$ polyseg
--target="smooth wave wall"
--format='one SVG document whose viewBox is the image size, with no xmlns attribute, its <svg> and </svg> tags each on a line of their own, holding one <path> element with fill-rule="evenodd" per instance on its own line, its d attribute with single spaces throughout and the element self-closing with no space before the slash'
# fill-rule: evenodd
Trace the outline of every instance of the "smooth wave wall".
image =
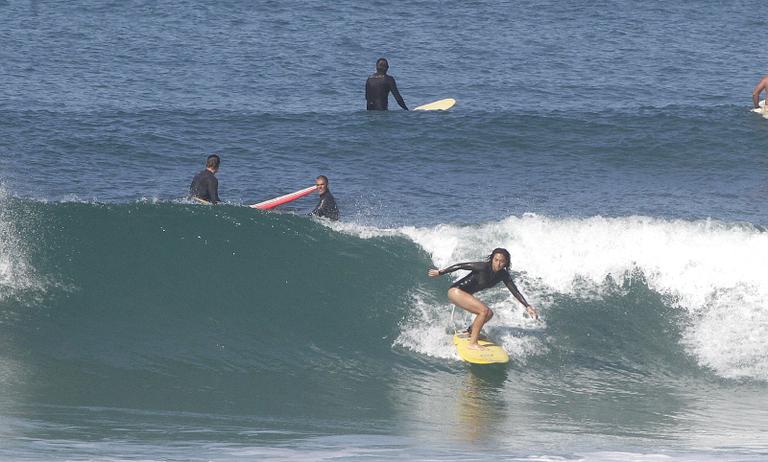
<svg viewBox="0 0 768 462">
<path fill-rule="evenodd" d="M 0 326 L 7 347 L 3 354 L 26 365 L 28 379 L 16 389 L 46 402 L 161 408 L 235 407 L 256 412 L 280 407 L 293 392 L 303 399 L 292 399 L 289 408 L 309 407 L 317 399 L 301 391 L 306 383 L 317 382 L 316 393 L 332 395 L 322 401 L 328 414 L 348 396 L 378 388 L 351 386 L 358 382 L 376 381 L 393 362 L 371 359 L 392 356 L 391 341 L 407 308 L 403 295 L 413 283 L 411 275 L 427 264 L 425 253 L 402 236 L 365 240 L 338 233 L 325 225 L 303 216 L 258 212 L 242 207 L 205 207 L 181 204 L 133 204 L 45 203 L 11 200 L 7 207 L 28 249 L 27 259 L 34 271 L 53 281 L 31 304 L 7 299 L 0 308 L 8 321 Z"/>
</svg>

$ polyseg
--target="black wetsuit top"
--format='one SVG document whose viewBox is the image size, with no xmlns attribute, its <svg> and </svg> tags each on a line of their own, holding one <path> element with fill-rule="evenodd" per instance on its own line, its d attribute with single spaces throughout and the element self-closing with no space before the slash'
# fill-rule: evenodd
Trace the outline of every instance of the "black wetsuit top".
<svg viewBox="0 0 768 462">
<path fill-rule="evenodd" d="M 366 92 L 367 110 L 388 110 L 388 97 L 390 92 L 393 94 L 399 106 L 405 110 L 409 110 L 404 101 L 397 88 L 394 78 L 386 74 L 374 73 L 366 80 Z"/>
<path fill-rule="evenodd" d="M 321 217 L 325 217 L 335 221 L 339 219 L 339 212 L 335 200 L 330 191 L 320 194 L 320 200 L 315 209 L 309 214 Z"/>
<path fill-rule="evenodd" d="M 205 169 L 195 175 L 190 186 L 190 196 L 199 198 L 215 204 L 220 201 L 218 194 L 218 181 L 214 174 L 207 169 Z"/>
<path fill-rule="evenodd" d="M 517 299 L 526 306 L 530 306 L 529 305 L 516 286 L 507 270 L 503 269 L 494 273 L 491 266 L 491 262 L 485 261 L 477 262 L 459 263 L 451 266 L 440 271 L 440 274 L 450 273 L 459 270 L 468 270 L 472 272 L 455 282 L 451 287 L 456 287 L 470 294 L 495 286 L 500 282 L 504 283 L 513 295 Z"/>
</svg>

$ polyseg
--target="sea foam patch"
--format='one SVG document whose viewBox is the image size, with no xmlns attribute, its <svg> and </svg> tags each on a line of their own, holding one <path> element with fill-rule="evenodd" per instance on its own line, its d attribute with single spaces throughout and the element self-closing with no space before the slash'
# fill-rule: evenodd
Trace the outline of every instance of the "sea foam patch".
<svg viewBox="0 0 768 462">
<path fill-rule="evenodd" d="M 342 230 L 366 238 L 399 233 L 409 238 L 429 253 L 435 266 L 444 267 L 454 263 L 485 259 L 494 247 L 504 247 L 511 252 L 511 269 L 518 274 L 516 281 L 531 302 L 540 307 L 545 302 L 531 286 L 545 287 L 550 291 L 579 297 L 583 282 L 599 287 L 608 279 L 622 280 L 627 274 L 638 270 L 642 272 L 650 288 L 674 300 L 674 308 L 685 311 L 692 323 L 685 327 L 684 345 L 700 364 L 727 378 L 744 377 L 768 381 L 768 345 L 758 340 L 768 335 L 768 280 L 764 272 L 764 262 L 768 260 L 768 233 L 748 224 L 725 223 L 714 220 L 685 221 L 636 216 L 615 218 L 600 217 L 559 219 L 527 214 L 521 217 L 509 217 L 500 221 L 474 225 L 440 225 L 432 227 L 403 227 L 396 230 L 349 226 Z M 457 272 L 452 277 L 461 277 L 465 272 Z"/>
<path fill-rule="evenodd" d="M 406 228 L 400 230 L 431 254 L 436 266 L 442 267 L 455 262 L 483 259 L 495 247 L 505 247 L 511 252 L 511 269 L 522 273 L 523 282 L 535 279 L 556 292 L 578 296 L 577 280 L 591 282 L 597 287 L 607 278 L 620 279 L 629 272 L 641 269 L 652 290 L 673 297 L 677 308 L 686 310 L 693 322 L 686 330 L 685 346 L 701 363 L 725 377 L 748 377 L 768 381 L 768 347 L 755 339 L 764 338 L 768 327 L 768 278 L 764 277 L 763 265 L 768 259 L 768 233 L 748 225 L 722 223 L 712 220 L 691 221 L 658 219 L 645 217 L 566 219 L 554 219 L 531 214 L 475 226 L 438 226 L 430 229 Z M 535 305 L 537 296 L 534 292 L 529 297 Z"/>
<path fill-rule="evenodd" d="M 429 356 L 448 359 L 460 360 L 451 336 L 455 330 L 462 330 L 470 325 L 473 317 L 460 308 L 456 308 L 446 300 L 442 302 L 434 300 L 426 294 L 417 293 L 412 295 L 412 307 L 410 315 L 400 324 L 400 334 L 393 344 Z M 543 346 L 537 338 L 524 334 L 528 331 L 543 328 L 542 324 L 523 317 L 522 311 L 504 299 L 489 303 L 489 307 L 494 311 L 495 320 L 484 329 L 494 340 L 503 346 L 513 360 L 524 362 L 530 356 L 541 353 Z"/>
<path fill-rule="evenodd" d="M 23 291 L 35 288 L 39 286 L 34 270 L 28 262 L 24 243 L 15 225 L 8 207 L 9 195 L 6 189 L 0 184 L 0 302 L 5 300 Z"/>
</svg>

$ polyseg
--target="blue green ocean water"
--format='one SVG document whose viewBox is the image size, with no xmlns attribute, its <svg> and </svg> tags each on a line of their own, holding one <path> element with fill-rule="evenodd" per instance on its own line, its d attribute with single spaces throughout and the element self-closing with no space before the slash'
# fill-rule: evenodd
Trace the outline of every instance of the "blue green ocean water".
<svg viewBox="0 0 768 462">
<path fill-rule="evenodd" d="M 766 73 L 760 2 L 500 1 L 377 1 L 61 2 L 0 0 L 0 460 L 199 461 L 282 460 L 759 461 L 768 458 L 768 285 L 764 266 L 768 256 L 768 121 L 750 111 L 752 87 Z M 502 287 L 481 294 L 497 314 L 485 330 L 511 354 L 504 367 L 470 367 L 458 359 L 447 331 L 469 319 L 453 313 L 445 293 L 451 281 L 427 279 L 426 268 L 482 258 L 499 245 L 510 250 L 517 285 L 542 312 L 542 322 L 531 321 Z M 384 55 L 409 107 L 452 96 L 459 103 L 449 112 L 402 112 L 364 112 L 363 82 Z M 306 217 L 318 198 L 310 195 L 276 212 L 255 211 L 245 205 L 309 186 L 318 174 L 327 175 L 343 216 L 336 224 Z M 213 152 L 221 154 L 220 206 L 201 207 L 184 199 L 191 179 Z"/>
</svg>

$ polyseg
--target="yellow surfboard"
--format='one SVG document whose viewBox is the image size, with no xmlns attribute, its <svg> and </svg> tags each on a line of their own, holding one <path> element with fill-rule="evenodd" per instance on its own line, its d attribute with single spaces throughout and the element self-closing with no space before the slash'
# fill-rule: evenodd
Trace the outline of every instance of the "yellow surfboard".
<svg viewBox="0 0 768 462">
<path fill-rule="evenodd" d="M 469 342 L 469 334 L 465 333 L 455 333 L 453 339 L 459 355 L 465 361 L 475 364 L 503 364 L 509 362 L 509 356 L 500 346 L 488 340 L 480 338 L 477 343 L 485 348 L 481 349 L 472 349 L 468 348 Z"/>
<path fill-rule="evenodd" d="M 415 108 L 412 110 L 423 110 L 427 111 L 436 110 L 446 110 L 452 108 L 456 104 L 456 100 L 452 98 L 447 98 L 449 99 L 444 99 L 427 104 L 422 105 Z"/>
</svg>

